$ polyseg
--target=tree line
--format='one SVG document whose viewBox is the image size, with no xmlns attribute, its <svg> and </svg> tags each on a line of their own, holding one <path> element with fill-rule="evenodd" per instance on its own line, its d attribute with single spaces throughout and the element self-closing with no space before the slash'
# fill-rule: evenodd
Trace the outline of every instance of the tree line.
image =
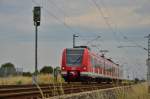
<svg viewBox="0 0 150 99">
<path fill-rule="evenodd" d="M 28 76 L 32 76 L 32 75 L 34 72 L 33 73 L 29 72 L 17 71 L 16 67 L 15 66 L 15 65 L 10 62 L 6 63 L 5 63 L 1 65 L 0 70 L 0 77 L 14 76 L 19 75 Z M 56 71 L 60 71 L 60 67 L 58 66 L 54 68 L 51 66 L 43 66 L 38 72 L 38 74 L 52 74 L 58 72 Z"/>
</svg>

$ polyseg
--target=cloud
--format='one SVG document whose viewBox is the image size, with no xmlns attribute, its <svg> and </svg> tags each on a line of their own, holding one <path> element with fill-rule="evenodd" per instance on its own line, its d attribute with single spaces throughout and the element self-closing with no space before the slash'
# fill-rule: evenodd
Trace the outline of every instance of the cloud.
<svg viewBox="0 0 150 99">
<path fill-rule="evenodd" d="M 102 15 L 97 9 L 93 9 L 89 10 L 89 12 L 81 14 L 83 15 L 68 17 L 66 19 L 66 23 L 72 26 L 78 26 L 90 28 L 104 28 L 108 27 L 106 23 L 107 21 L 110 25 L 111 23 L 111 26 L 115 28 L 115 25 L 117 25 L 117 27 L 122 29 L 127 28 L 136 28 L 143 27 L 150 24 L 150 19 L 149 21 L 150 14 L 148 15 L 146 16 L 148 17 L 143 16 L 139 13 L 135 13 L 136 7 L 129 7 L 131 8 L 125 7 L 114 7 L 112 8 L 108 8 L 109 10 L 109 12 L 105 10 L 107 9 L 102 8 L 103 13 L 104 17 Z"/>
</svg>

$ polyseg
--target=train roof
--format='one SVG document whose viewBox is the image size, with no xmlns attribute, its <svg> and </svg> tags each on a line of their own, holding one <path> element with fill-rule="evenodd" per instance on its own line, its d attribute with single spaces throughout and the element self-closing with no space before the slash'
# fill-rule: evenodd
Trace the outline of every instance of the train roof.
<svg viewBox="0 0 150 99">
<path fill-rule="evenodd" d="M 88 48 L 86 49 L 91 50 L 90 47 L 86 46 L 76 46 L 73 48 Z"/>
</svg>

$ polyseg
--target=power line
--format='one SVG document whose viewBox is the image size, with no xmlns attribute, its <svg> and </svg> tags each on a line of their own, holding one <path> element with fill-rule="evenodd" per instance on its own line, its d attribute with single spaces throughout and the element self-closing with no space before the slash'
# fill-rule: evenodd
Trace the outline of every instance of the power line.
<svg viewBox="0 0 150 99">
<path fill-rule="evenodd" d="M 114 35 L 115 39 L 120 42 L 117 43 L 121 44 L 121 43 L 118 38 L 116 33 L 118 32 L 115 32 L 113 28 L 112 27 L 112 26 L 109 22 L 109 21 L 105 16 L 102 10 L 101 6 L 99 6 L 95 0 L 92 0 L 95 5 L 98 9 L 100 13 L 104 19 L 106 24 L 107 24 L 108 28 L 110 28 L 110 29 Z M 108 9 L 106 9 L 106 11 L 108 14 L 109 17 L 111 15 L 108 13 Z M 117 24 L 115 23 L 114 22 L 115 28 L 117 28 Z M 103 4 L 104 7 L 104 2 L 100 4 Z M 123 35 L 120 31 L 119 35 L 120 34 L 122 34 Z M 127 51 L 124 52 L 127 53 Z M 123 55 L 122 58 L 124 57 L 125 58 Z M 126 53 L 125 55 L 127 55 Z M 102 1 L 103 0 L 101 0 L 101 1 Z M 123 36 L 123 37 L 124 37 L 125 36 Z M 137 45 L 137 44 L 136 43 L 136 45 Z"/>
<path fill-rule="evenodd" d="M 106 18 L 103 12 L 102 8 L 95 0 L 91 0 L 97 8 L 99 12 L 100 16 L 101 14 L 106 24 L 113 34 L 114 37 L 117 43 L 119 43 L 121 46 L 121 43 L 118 38 L 117 36 L 117 32 L 115 31 L 114 30 L 112 26 L 107 17 Z M 107 15 L 110 17 L 110 14 Z M 101 4 L 105 4 L 103 3 L 105 2 L 101 3 Z M 108 13 L 108 8 L 107 11 Z M 115 26 L 117 26 L 116 24 Z"/>
<path fill-rule="evenodd" d="M 50 3 L 59 10 L 59 12 L 63 12 L 63 15 L 68 17 L 68 15 L 65 14 L 65 12 L 62 10 L 63 8 L 60 7 L 59 6 L 57 6 L 57 4 L 53 0 L 47 0 Z M 45 0 L 46 1 L 46 0 Z"/>
<path fill-rule="evenodd" d="M 64 16 L 69 17 L 66 13 L 65 15 L 65 12 L 61 9 L 63 8 L 58 7 L 56 3 L 54 2 L 52 2 L 52 0 L 51 1 L 52 4 L 53 3 L 54 4 L 56 8 L 58 8 L 60 12 L 63 12 Z M 67 24 L 67 28 L 68 27 L 67 23 L 63 22 L 63 23 L 66 27 Z M 87 44 L 91 42 L 89 41 L 87 41 L 86 45 L 89 45 Z M 91 41 L 93 41 L 99 37 L 98 35 L 94 40 Z M 71 28 L 70 25 L 69 28 Z M 75 32 L 76 34 L 78 33 L 76 32 Z M 48 0 L 49 1 L 50 3 L 50 1 Z M 56 17 L 56 16 L 55 15 L 55 17 Z M 57 19 L 58 19 L 58 18 L 57 17 Z"/>
<path fill-rule="evenodd" d="M 44 7 L 44 5 L 42 6 L 45 11 L 51 16 L 57 20 L 59 22 L 63 24 L 66 28 L 72 32 L 72 34 L 78 34 L 79 36 L 79 32 L 77 33 L 74 29 L 73 31 L 72 27 L 70 27 L 64 20 L 64 23 L 61 19 L 60 21 L 60 18 L 59 18 L 55 15 L 50 12 L 49 10 Z M 70 17 L 66 14 L 64 14 L 65 12 L 61 9 L 63 8 L 58 7 L 56 3 L 54 2 L 51 1 L 53 0 L 49 1 L 50 2 L 54 4 L 55 6 L 55 7 L 59 9 L 59 12 L 63 12 L 64 16 Z M 35 2 L 36 5 L 40 5 L 40 4 L 36 2 L 33 0 L 32 0 L 34 4 Z M 87 41 L 87 45 L 89 42 L 91 41 Z M 94 39 L 98 39 L 96 38 L 100 36 L 98 36 Z"/>
<path fill-rule="evenodd" d="M 108 18 L 106 17 L 105 16 L 102 10 L 101 6 L 98 5 L 97 2 L 93 0 L 92 3 L 94 1 L 94 3 L 98 9 L 100 13 L 104 19 L 109 28 L 111 29 L 117 41 L 118 40 L 119 40 L 116 34 L 116 33 L 112 27 L 112 26 L 109 22 Z M 135 45 L 144 49 L 144 47 L 143 47 L 139 44 L 130 40 L 130 43 L 131 42 Z M 122 34 L 119 30 L 118 33 L 120 34 L 125 38 L 125 36 L 123 34 L 123 32 Z M 106 9 L 106 11 L 108 14 L 109 17 L 111 15 L 108 13 L 108 9 Z M 117 25 L 118 24 L 114 23 L 116 29 L 117 29 Z M 104 7 L 104 2 L 102 3 L 102 0 L 101 0 L 101 4 L 103 4 Z M 122 44 L 120 42 L 117 43 Z M 124 52 L 127 53 L 127 51 Z M 126 53 L 125 55 L 127 55 Z M 127 39 L 129 38 L 126 38 Z M 123 57 L 122 56 L 122 58 L 123 58 Z M 129 41 L 129 40 L 128 40 L 128 41 Z"/>
<path fill-rule="evenodd" d="M 115 32 L 113 28 L 112 27 L 112 26 L 109 22 L 107 18 L 106 16 L 105 18 L 104 12 L 103 14 L 102 8 L 95 0 L 91 0 L 95 5 L 98 9 L 100 13 L 104 19 L 106 23 L 113 33 L 117 41 L 119 41 L 119 44 L 120 42 L 118 39 L 117 34 L 116 33 L 118 32 Z M 145 47 L 143 47 L 135 42 L 134 43 L 131 39 L 130 42 L 132 42 L 134 44 L 139 47 L 143 48 Z M 125 37 L 121 31 L 119 31 L 118 30 L 119 34 L 121 34 L 124 39 Z M 106 11 L 109 17 L 110 17 L 110 13 L 109 15 L 108 10 L 106 7 Z M 104 2 L 102 2 L 104 0 L 101 0 L 101 4 L 103 4 L 104 7 Z M 117 29 L 117 25 L 115 22 L 114 24 Z M 130 39 L 126 38 L 127 39 L 129 40 Z"/>
<path fill-rule="evenodd" d="M 113 28 L 111 24 L 108 19 L 108 17 L 105 17 L 105 15 L 103 11 L 102 6 L 99 5 L 95 0 L 91 0 L 95 6 L 98 10 L 99 11 L 99 15 L 101 15 L 103 17 L 104 21 L 110 30 L 113 34 L 114 38 L 118 44 L 119 43 L 121 46 L 121 43 L 118 38 L 117 35 L 117 33 Z M 110 17 L 109 13 L 108 16 Z M 102 3 L 101 2 L 101 4 L 102 4 Z M 108 11 L 108 10 L 107 9 L 107 11 Z"/>
<path fill-rule="evenodd" d="M 54 18 L 59 22 L 65 26 L 66 28 L 72 32 L 72 34 L 76 33 L 78 33 L 71 28 L 71 27 L 61 20 L 59 19 L 61 18 L 59 18 L 48 10 L 47 8 L 43 7 L 42 7 L 48 14 Z M 31 1 L 37 5 L 41 5 L 33 0 Z"/>
<path fill-rule="evenodd" d="M 144 49 L 145 48 L 141 45 L 137 43 L 132 40 L 130 40 L 120 31 L 119 30 L 117 27 L 118 27 L 117 23 L 115 22 L 114 24 L 118 31 L 118 34 L 122 35 L 122 37 L 130 42 L 135 45 Z M 109 16 L 111 15 L 107 12 L 109 12 L 107 8 L 106 7 L 106 11 L 109 15 Z M 101 0 L 102 1 L 104 1 L 100 3 L 104 5 L 104 2 L 105 1 Z M 135 0 L 135 1 L 136 1 L 137 0 Z M 106 6 L 106 3 L 105 4 Z"/>
<path fill-rule="evenodd" d="M 115 38 L 118 42 L 118 38 L 115 31 L 113 29 L 107 18 L 105 16 L 102 10 L 101 6 L 99 6 L 95 0 L 92 0 L 94 4 L 95 4 L 98 9 L 100 13 L 103 17 L 106 23 L 110 29 L 113 33 L 115 37 Z M 64 26 L 72 32 L 74 33 L 78 33 L 76 31 L 71 28 L 73 27 L 71 27 L 61 20 L 59 19 L 61 18 L 59 18 L 55 15 L 50 12 L 49 10 L 44 7 L 43 7 L 49 15 L 53 17 L 58 21 L 64 25 Z M 56 5 L 57 4 L 53 2 L 53 3 L 59 10 L 60 11 L 62 12 L 64 10 L 60 10 L 62 9 L 60 8 Z M 31 1 L 37 5 L 41 5 L 33 0 Z M 89 41 L 86 42 L 89 43 Z M 137 44 L 136 44 L 136 45 L 140 46 Z M 42 1 L 43 1 L 44 0 L 42 0 Z M 50 1 L 49 0 L 49 2 L 50 2 Z M 121 32 L 121 34 L 122 34 L 122 33 Z M 97 38 L 97 37 L 96 36 L 96 38 Z M 119 42 L 120 44 L 120 41 Z"/>
<path fill-rule="evenodd" d="M 93 42 L 99 39 L 101 36 L 97 36 L 97 37 L 89 41 L 87 41 L 85 45 L 88 45 Z"/>
<path fill-rule="evenodd" d="M 65 26 L 67 25 L 67 28 L 69 26 L 69 28 L 73 31 L 75 32 L 72 34 L 76 33 L 76 34 L 78 33 L 74 30 L 72 30 L 72 27 L 71 27 L 66 23 L 65 18 L 65 17 L 69 17 L 69 14 L 68 16 L 64 10 L 63 9 L 65 8 L 60 7 L 52 0 L 47 0 L 47 1 L 52 4 L 55 8 L 57 8 L 60 13 L 61 11 L 64 17 L 64 21 L 60 22 L 66 25 Z M 45 1 L 46 1 L 46 0 L 45 0 Z"/>
<path fill-rule="evenodd" d="M 102 8 L 95 0 L 91 0 L 98 10 L 100 15 L 101 16 L 102 16 L 106 24 L 110 30 L 113 34 L 116 40 L 118 41 L 118 37 L 117 37 L 116 33 L 112 27 L 113 26 L 109 23 L 108 18 L 107 16 L 106 18 L 103 12 Z"/>
</svg>

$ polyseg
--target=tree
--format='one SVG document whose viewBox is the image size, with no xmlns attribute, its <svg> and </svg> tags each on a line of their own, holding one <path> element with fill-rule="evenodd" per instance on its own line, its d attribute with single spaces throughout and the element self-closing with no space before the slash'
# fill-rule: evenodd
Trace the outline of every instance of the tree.
<svg viewBox="0 0 150 99">
<path fill-rule="evenodd" d="M 53 68 L 50 66 L 44 66 L 40 71 L 40 73 L 45 73 L 43 74 L 48 73 L 52 74 L 53 72 Z"/>
<path fill-rule="evenodd" d="M 23 76 L 26 76 L 31 77 L 33 75 L 29 72 L 23 72 Z"/>
<path fill-rule="evenodd" d="M 0 70 L 0 76 L 6 76 L 15 75 L 16 74 L 16 70 L 14 64 L 13 64 L 9 62 L 8 63 L 2 64 Z"/>
<path fill-rule="evenodd" d="M 139 78 L 135 78 L 134 81 L 136 83 L 138 83 L 140 81 Z"/>
</svg>

